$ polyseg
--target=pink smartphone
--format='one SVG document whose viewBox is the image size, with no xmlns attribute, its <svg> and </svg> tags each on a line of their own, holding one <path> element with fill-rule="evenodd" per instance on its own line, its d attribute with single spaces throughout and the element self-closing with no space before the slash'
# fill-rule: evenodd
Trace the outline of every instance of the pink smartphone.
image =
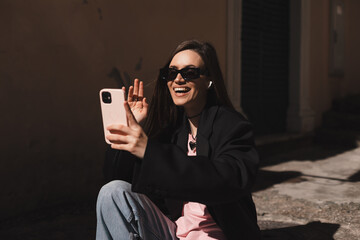
<svg viewBox="0 0 360 240">
<path fill-rule="evenodd" d="M 102 116 L 104 132 L 104 136 L 105 136 L 110 133 L 109 132 L 106 128 L 108 126 L 112 124 L 120 124 L 127 125 L 127 121 L 125 109 L 123 104 L 125 100 L 125 94 L 123 90 L 121 89 L 102 89 L 99 94 L 100 96 L 100 100 Z M 106 139 L 105 137 L 105 141 L 109 144 L 112 144 Z"/>
</svg>

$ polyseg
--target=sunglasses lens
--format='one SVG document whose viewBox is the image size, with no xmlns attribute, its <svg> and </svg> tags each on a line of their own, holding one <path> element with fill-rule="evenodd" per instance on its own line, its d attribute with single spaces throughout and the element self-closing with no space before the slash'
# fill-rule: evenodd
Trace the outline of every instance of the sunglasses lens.
<svg viewBox="0 0 360 240">
<path fill-rule="evenodd" d="M 200 73 L 198 68 L 186 68 L 181 71 L 181 74 L 185 81 L 186 80 L 192 80 L 196 79 L 200 77 Z"/>
<path fill-rule="evenodd" d="M 171 80 L 171 81 L 175 79 L 178 74 L 178 71 L 175 69 L 171 69 L 171 67 L 168 71 L 168 73 L 167 80 Z"/>
</svg>

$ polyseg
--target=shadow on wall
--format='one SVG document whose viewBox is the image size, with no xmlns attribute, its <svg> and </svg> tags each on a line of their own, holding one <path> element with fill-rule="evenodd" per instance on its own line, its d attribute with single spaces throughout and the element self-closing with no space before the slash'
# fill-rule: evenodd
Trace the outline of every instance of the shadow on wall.
<svg viewBox="0 0 360 240">
<path fill-rule="evenodd" d="M 293 183 L 297 183 L 307 181 L 306 177 L 318 178 L 325 179 L 334 180 L 342 182 L 360 182 L 360 170 L 351 176 L 346 179 L 337 178 L 320 176 L 304 174 L 300 172 L 296 171 L 282 171 L 282 172 L 263 170 L 259 170 L 257 176 L 256 180 L 253 187 L 252 192 L 255 192 L 267 189 L 273 186 L 284 182 Z"/>
<path fill-rule="evenodd" d="M 115 67 L 114 67 L 108 75 L 108 77 L 114 79 L 116 83 L 118 88 L 123 88 L 121 87 L 125 86 L 127 90 L 131 84 L 132 81 L 130 76 L 125 70 L 122 75 L 119 70 Z"/>
<path fill-rule="evenodd" d="M 283 147 L 283 144 L 278 145 L 273 147 L 283 148 L 283 149 L 282 153 L 272 155 L 272 154 L 267 155 L 262 153 L 260 148 L 259 150 L 261 157 L 260 167 L 270 166 L 294 160 L 299 161 L 313 161 L 313 162 L 321 160 L 335 156 L 354 149 L 354 147 L 340 146 L 329 146 L 317 144 L 312 142 L 306 146 L 300 146 L 296 148 L 294 147 L 291 152 L 287 151 Z"/>
<path fill-rule="evenodd" d="M 264 240 L 308 240 L 312 239 L 321 240 L 334 240 L 334 235 L 340 226 L 339 224 L 323 223 L 317 221 L 315 222 L 311 222 L 305 225 L 291 226 L 284 227 L 275 229 L 270 229 L 262 230 L 262 236 Z M 271 223 L 272 225 L 275 223 Z"/>
<path fill-rule="evenodd" d="M 117 67 L 113 67 L 111 71 L 109 72 L 107 76 L 115 81 L 118 88 L 120 88 L 125 87 L 127 92 L 128 89 L 132 84 L 134 78 L 130 76 L 130 75 L 127 71 L 123 71 L 123 74 Z M 135 66 L 135 71 L 139 71 L 143 68 L 142 67 L 143 58 L 141 57 Z"/>
<path fill-rule="evenodd" d="M 301 172 L 293 171 L 289 171 L 277 172 L 265 170 L 259 170 L 252 192 L 255 192 L 259 191 L 264 190 L 273 186 L 274 185 L 284 182 L 295 182 L 304 181 L 301 177 L 302 173 Z"/>
</svg>

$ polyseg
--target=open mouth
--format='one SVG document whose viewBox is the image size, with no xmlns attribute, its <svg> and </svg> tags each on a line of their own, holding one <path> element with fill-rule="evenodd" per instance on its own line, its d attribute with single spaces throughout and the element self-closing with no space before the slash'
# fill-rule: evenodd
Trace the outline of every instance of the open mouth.
<svg viewBox="0 0 360 240">
<path fill-rule="evenodd" d="M 190 88 L 186 87 L 176 87 L 178 88 L 174 88 L 174 91 L 177 93 L 185 93 L 190 91 Z"/>
</svg>

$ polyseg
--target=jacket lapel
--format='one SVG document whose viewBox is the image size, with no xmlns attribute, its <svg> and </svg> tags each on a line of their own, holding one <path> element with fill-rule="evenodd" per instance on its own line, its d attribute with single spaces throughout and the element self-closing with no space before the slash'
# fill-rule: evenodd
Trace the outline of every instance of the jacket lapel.
<svg viewBox="0 0 360 240">
<path fill-rule="evenodd" d="M 215 106 L 211 106 L 204 109 L 202 114 L 200 118 L 199 125 L 197 133 L 197 155 L 209 157 L 210 152 L 209 138 L 212 133 L 213 129 L 212 130 L 213 123 L 219 107 L 216 104 Z M 180 148 L 187 152 L 187 145 L 189 130 L 189 125 L 188 121 L 185 116 L 184 116 L 182 125 L 178 131 L 177 130 L 171 141 L 176 143 Z"/>
<path fill-rule="evenodd" d="M 175 142 L 183 151 L 187 153 L 187 145 L 189 129 L 189 123 L 188 123 L 186 118 L 184 114 L 183 121 L 182 125 L 178 131 L 176 131 L 175 135 L 172 140 L 173 144 Z"/>
<path fill-rule="evenodd" d="M 197 154 L 203 156 L 209 157 L 210 151 L 209 137 L 211 136 L 213 129 L 213 123 L 219 107 L 215 105 L 204 109 L 204 110 L 200 118 L 199 125 L 197 132 Z"/>
</svg>

